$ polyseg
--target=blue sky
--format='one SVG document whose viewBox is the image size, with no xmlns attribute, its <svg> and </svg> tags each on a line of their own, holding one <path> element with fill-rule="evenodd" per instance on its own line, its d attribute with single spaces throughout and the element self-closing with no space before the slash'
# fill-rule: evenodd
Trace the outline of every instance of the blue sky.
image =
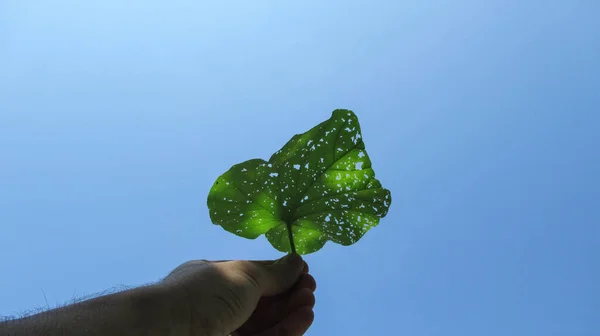
<svg viewBox="0 0 600 336">
<path fill-rule="evenodd" d="M 292 136 L 328 118 L 335 107 L 355 110 L 378 178 L 393 193 L 390 214 L 353 247 L 330 244 L 306 258 L 318 283 L 316 319 L 308 335 L 600 335 L 600 96 L 600 1 L 585 1 L 273 1 L 0 1 L 0 226 L 0 315 L 13 315 L 36 307 L 61 304 L 77 297 L 122 285 L 133 286 L 155 281 L 187 259 L 262 259 L 280 257 L 264 238 L 246 241 L 210 224 L 205 198 L 215 178 L 235 163 L 254 157 L 267 158 Z"/>
</svg>

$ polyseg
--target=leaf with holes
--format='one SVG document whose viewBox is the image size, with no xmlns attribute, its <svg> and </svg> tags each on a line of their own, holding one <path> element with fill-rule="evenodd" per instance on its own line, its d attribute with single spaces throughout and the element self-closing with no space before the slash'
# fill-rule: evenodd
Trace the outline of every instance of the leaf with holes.
<svg viewBox="0 0 600 336">
<path fill-rule="evenodd" d="M 377 225 L 387 213 L 391 203 L 391 194 L 375 177 L 362 137 L 358 119 L 351 110 L 333 110 L 332 117 L 304 133 L 296 135 L 267 161 L 260 159 L 252 159 L 233 166 L 216 180 L 208 195 L 208 207 L 212 222 L 239 236 L 252 239 L 264 234 L 270 243 L 279 251 L 306 254 L 319 250 L 328 240 L 343 245 L 350 245 L 356 242 L 371 228 Z"/>
</svg>

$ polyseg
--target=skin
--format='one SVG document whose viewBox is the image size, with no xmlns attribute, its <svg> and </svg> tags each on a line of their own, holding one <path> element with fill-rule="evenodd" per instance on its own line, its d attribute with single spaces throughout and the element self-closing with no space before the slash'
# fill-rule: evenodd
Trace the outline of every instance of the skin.
<svg viewBox="0 0 600 336">
<path fill-rule="evenodd" d="M 308 272 L 308 265 L 297 255 L 290 255 L 275 261 L 209 261 L 199 260 L 186 262 L 175 269 L 163 280 L 155 284 L 96 298 L 16 320 L 0 323 L 0 335 L 29 335 L 36 336 L 73 335 L 116 336 L 120 335 L 177 336 L 302 336 L 313 322 L 316 282 Z"/>
</svg>

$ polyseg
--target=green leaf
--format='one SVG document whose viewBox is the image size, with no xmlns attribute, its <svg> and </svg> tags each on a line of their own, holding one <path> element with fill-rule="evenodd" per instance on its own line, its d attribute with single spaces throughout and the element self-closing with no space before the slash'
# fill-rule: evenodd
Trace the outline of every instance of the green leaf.
<svg viewBox="0 0 600 336">
<path fill-rule="evenodd" d="M 332 112 L 332 117 L 304 133 L 296 135 L 267 161 L 260 159 L 252 159 L 233 166 L 216 180 L 208 195 L 208 207 L 212 222 L 239 236 L 252 239 L 264 234 L 272 245 L 279 251 L 306 254 L 319 250 L 328 241 L 344 245 L 350 245 L 356 242 L 371 228 L 377 225 L 387 213 L 391 202 L 391 194 L 375 177 L 362 137 L 358 119 L 352 111 L 339 109 Z"/>
</svg>

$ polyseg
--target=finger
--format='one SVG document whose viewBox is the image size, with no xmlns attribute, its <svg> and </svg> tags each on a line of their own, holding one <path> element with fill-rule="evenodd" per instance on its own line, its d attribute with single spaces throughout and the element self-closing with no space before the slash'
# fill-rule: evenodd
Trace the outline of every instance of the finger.
<svg viewBox="0 0 600 336">
<path fill-rule="evenodd" d="M 251 262 L 263 265 L 268 265 L 272 264 L 277 260 L 250 260 L 250 262 Z M 228 260 L 202 260 L 202 261 L 210 263 L 222 263 L 234 261 L 238 261 L 239 260 L 230 259 Z"/>
<path fill-rule="evenodd" d="M 278 260 L 251 260 L 252 262 L 267 266 L 268 265 L 270 265 L 276 262 Z"/>
<path fill-rule="evenodd" d="M 276 261 L 270 265 L 263 265 L 257 262 L 240 260 L 216 264 L 232 274 L 237 274 L 241 275 L 247 280 L 247 284 L 251 285 L 255 290 L 253 293 L 259 297 L 272 296 L 288 291 L 297 281 L 303 269 L 303 260 L 298 254 L 290 254 Z"/>
<path fill-rule="evenodd" d="M 290 254 L 283 258 L 278 260 L 273 264 L 257 268 L 261 271 L 257 276 L 258 282 L 263 296 L 272 296 L 288 291 L 298 280 L 304 267 L 304 263 L 301 257 L 296 254 Z"/>
<path fill-rule="evenodd" d="M 282 335 L 291 336 L 301 336 L 305 333 L 314 321 L 314 313 L 311 307 L 304 306 L 297 309 L 279 323 L 257 336 L 278 336 Z"/>
<path fill-rule="evenodd" d="M 293 289 L 279 296 L 261 299 L 252 317 L 252 331 L 257 331 L 267 329 L 280 322 L 293 312 L 300 307 L 305 306 L 314 307 L 315 303 L 315 297 L 313 291 L 307 287 L 295 287 Z"/>
<path fill-rule="evenodd" d="M 267 300 L 259 302 L 256 311 L 254 312 L 259 318 L 265 322 L 271 321 L 270 326 L 283 320 L 285 317 L 298 308 L 302 306 L 308 306 L 313 307 L 315 304 L 315 297 L 313 292 L 309 288 L 304 287 L 300 288 L 296 288 L 285 294 L 286 295 L 279 296 L 277 300 Z"/>
<path fill-rule="evenodd" d="M 269 307 L 274 304 L 278 304 L 278 302 L 283 302 L 288 301 L 291 294 L 298 290 L 303 288 L 307 288 L 314 292 L 317 286 L 316 282 L 313 276 L 309 274 L 301 274 L 298 280 L 289 291 L 276 295 L 272 296 L 268 296 L 262 297 L 258 307 L 266 306 L 264 307 Z"/>
<path fill-rule="evenodd" d="M 309 274 L 309 267 L 307 263 L 305 262 L 307 261 L 303 261 L 303 266 L 304 264 L 303 270 L 302 272 L 307 274 L 308 272 Z"/>
<path fill-rule="evenodd" d="M 271 265 L 278 261 L 278 259 L 274 260 L 250 260 L 250 262 L 266 266 Z M 229 260 L 196 260 L 196 261 L 208 263 L 219 263 L 235 261 L 231 259 Z M 304 260 L 304 266 L 303 273 L 308 273 L 309 271 L 308 265 Z"/>
<path fill-rule="evenodd" d="M 251 262 L 259 264 L 266 266 L 271 265 L 275 263 L 281 259 L 277 259 L 275 260 L 251 260 Z M 303 261 L 305 269 L 303 269 L 303 272 L 308 272 L 308 266 L 305 261 Z M 285 257 L 286 256 L 282 257 L 285 258 Z"/>
<path fill-rule="evenodd" d="M 316 290 L 317 286 L 316 281 L 312 275 L 308 274 L 302 274 L 299 279 L 297 283 L 294 285 L 294 289 L 297 288 L 307 288 L 311 290 L 313 292 Z"/>
<path fill-rule="evenodd" d="M 285 315 L 288 315 L 294 311 L 298 308 L 304 306 L 314 307 L 315 303 L 315 298 L 314 294 L 310 289 L 306 288 L 301 288 L 291 294 L 289 299 L 286 304 Z"/>
</svg>

